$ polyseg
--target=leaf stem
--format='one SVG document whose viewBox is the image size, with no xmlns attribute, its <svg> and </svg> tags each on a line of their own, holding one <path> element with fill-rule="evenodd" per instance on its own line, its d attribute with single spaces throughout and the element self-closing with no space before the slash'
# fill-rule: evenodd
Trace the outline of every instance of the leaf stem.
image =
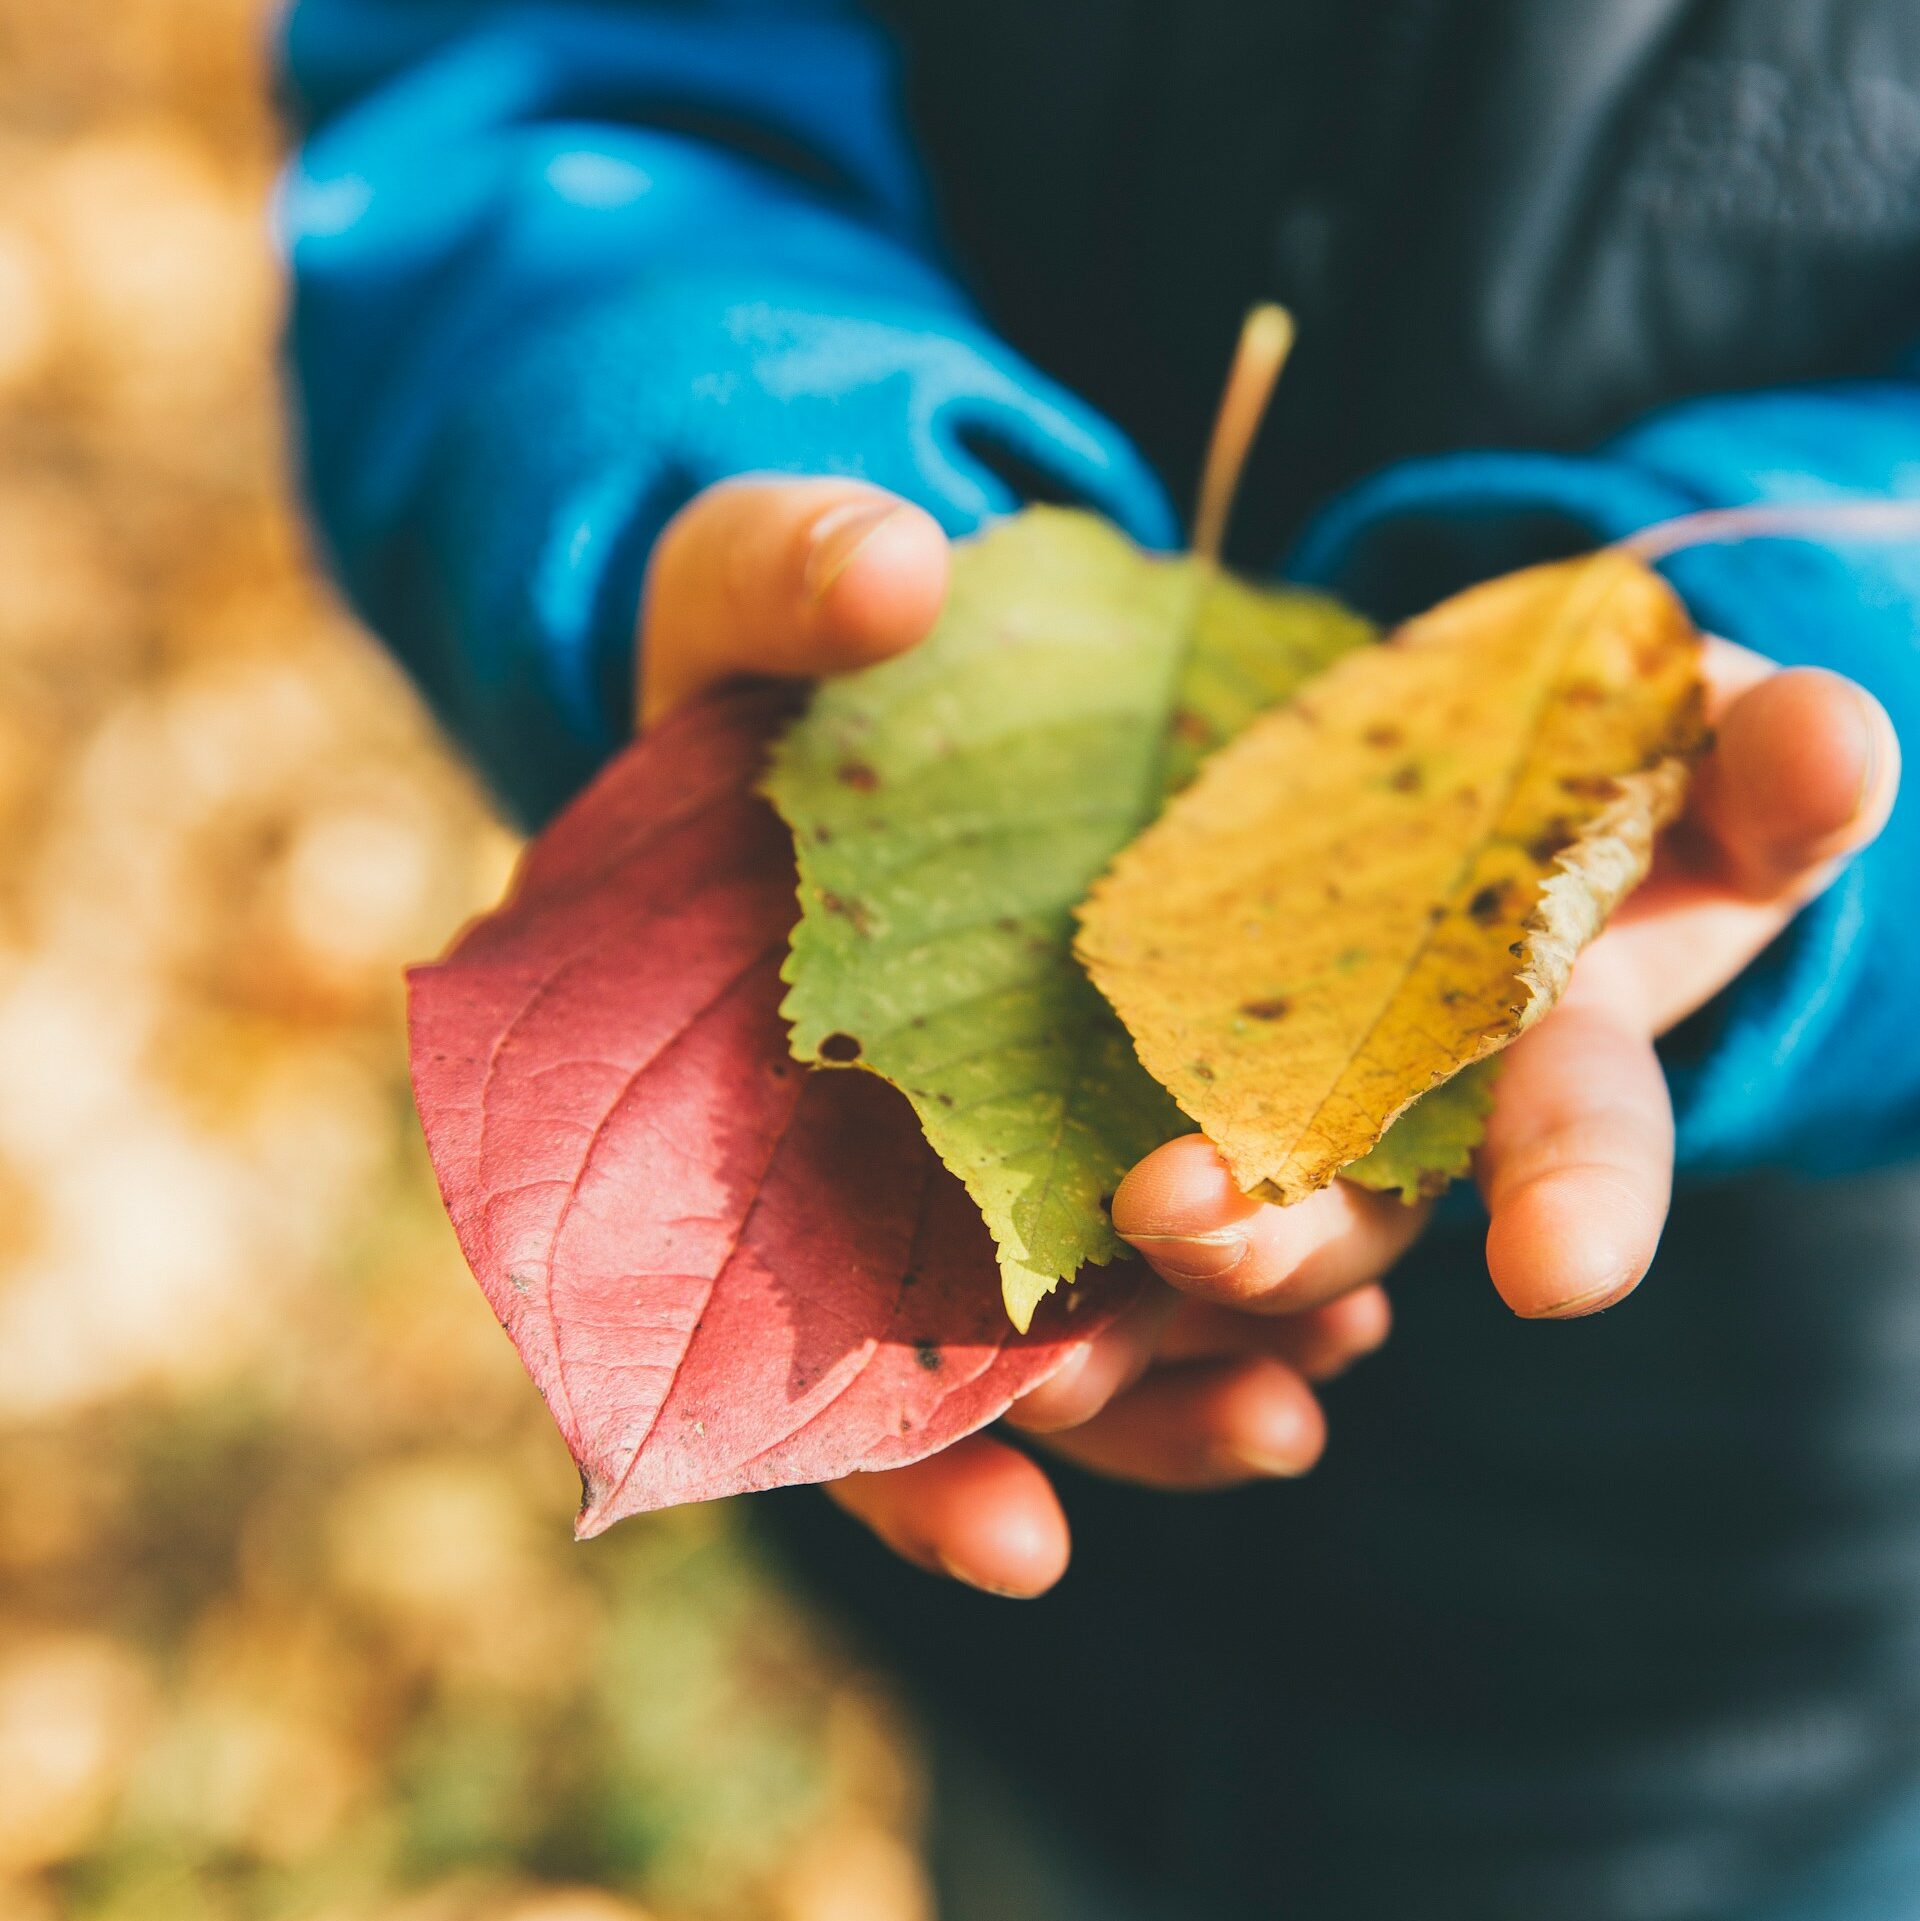
<svg viewBox="0 0 1920 1921">
<path fill-rule="evenodd" d="M 1253 307 L 1245 319 L 1227 378 L 1208 449 L 1193 523 L 1192 550 L 1198 557 L 1215 563 L 1221 558 L 1227 526 L 1247 457 L 1295 338 L 1295 324 L 1289 311 L 1275 303 Z"/>
<path fill-rule="evenodd" d="M 1693 512 L 1654 524 L 1616 543 L 1624 551 L 1649 564 L 1692 547 L 1767 538 L 1804 539 L 1920 540 L 1920 499 L 1868 499 L 1763 503 Z"/>
</svg>

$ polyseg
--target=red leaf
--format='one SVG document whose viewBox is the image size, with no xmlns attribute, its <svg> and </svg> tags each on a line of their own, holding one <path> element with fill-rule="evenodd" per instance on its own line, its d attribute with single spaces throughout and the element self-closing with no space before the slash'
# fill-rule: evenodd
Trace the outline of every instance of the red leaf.
<svg viewBox="0 0 1920 1921">
<path fill-rule="evenodd" d="M 530 848 L 506 902 L 467 930 L 444 961 L 412 971 L 410 1019 L 414 1089 L 443 1196 L 469 1262 L 559 1424 L 583 1476 L 582 1537 L 639 1510 L 913 1462 L 993 1420 L 1106 1322 L 1137 1283 L 1124 1269 L 1086 1279 L 1024 1339 L 1006 1323 L 989 1235 L 959 1185 L 934 1160 L 904 1099 L 868 1073 L 805 1072 L 787 1055 L 778 972 L 797 907 L 787 831 L 751 790 L 784 697 L 758 688 L 699 702 L 625 753 Z"/>
</svg>

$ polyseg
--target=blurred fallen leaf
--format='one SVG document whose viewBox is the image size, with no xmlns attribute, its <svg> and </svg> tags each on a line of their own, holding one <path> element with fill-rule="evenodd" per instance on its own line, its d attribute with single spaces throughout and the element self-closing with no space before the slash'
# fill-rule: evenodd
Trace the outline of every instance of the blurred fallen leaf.
<svg viewBox="0 0 1920 1921">
<path fill-rule="evenodd" d="M 111 1812 L 114 1797 L 134 1763 L 138 1743 L 153 1705 L 150 1679 L 143 1665 L 120 1643 L 95 1633 L 70 1632 L 28 1636 L 0 1648 L 0 1779 L 7 1785 L 0 1797 L 0 1875 L 67 1861 L 97 1837 Z"/>
<path fill-rule="evenodd" d="M 773 1921 L 782 1878 L 812 1822 L 888 1823 L 906 1845 L 918 1805 L 904 1726 L 758 1563 L 727 1511 L 631 1529 L 589 1563 L 549 1521 L 574 1486 L 570 1466 L 462 1267 L 407 1106 L 398 967 L 498 895 L 516 850 L 391 664 L 315 576 L 285 471 L 268 201 L 282 145 L 263 71 L 273 0 L 120 0 L 107 21 L 33 0 L 0 0 L 0 1428 L 0 1916 L 38 1921 Z M 520 1836 L 468 1820 L 496 1751 L 529 1769 Z M 614 1719 L 580 1678 L 667 1643 Z M 503 1581 L 513 1609 L 487 1617 L 485 1587 L 459 1593 L 460 1570 Z M 592 1866 L 557 1872 L 552 1859 L 585 1845 Z"/>
</svg>

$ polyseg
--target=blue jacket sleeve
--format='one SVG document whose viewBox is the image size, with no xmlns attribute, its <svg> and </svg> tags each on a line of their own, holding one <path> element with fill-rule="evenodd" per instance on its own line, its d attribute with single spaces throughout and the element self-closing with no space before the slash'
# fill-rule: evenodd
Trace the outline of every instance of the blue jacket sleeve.
<svg viewBox="0 0 1920 1921">
<path fill-rule="evenodd" d="M 1380 616 L 1399 617 L 1472 580 L 1555 553 L 1570 553 L 1688 511 L 1753 502 L 1920 496 L 1920 385 L 1893 379 L 1696 401 L 1655 415 L 1590 457 L 1466 454 L 1406 464 L 1363 484 L 1323 513 L 1287 564 L 1294 576 L 1336 588 Z M 1683 1166 L 1697 1173 L 1791 1165 L 1831 1173 L 1920 1153 L 1920 1023 L 1911 986 L 1920 975 L 1920 797 L 1907 796 L 1883 836 L 1697 1024 L 1687 1043 L 1668 1051 Z M 1678 553 L 1664 567 L 1702 626 L 1788 664 L 1820 664 L 1850 675 L 1884 701 L 1905 741 L 1920 743 L 1920 543 L 1771 540 Z"/>
<path fill-rule="evenodd" d="M 868 477 L 921 502 L 957 533 L 1014 502 L 1001 470 L 1036 471 L 1155 542 L 1172 528 L 1159 488 L 1119 434 L 995 341 L 936 261 L 918 176 L 896 113 L 890 50 L 841 0 L 523 0 L 297 0 L 286 31 L 286 79 L 309 132 L 282 190 L 281 223 L 294 277 L 291 346 L 308 488 L 339 576 L 360 613 L 390 642 L 513 812 L 537 822 L 577 787 L 626 732 L 640 576 L 655 533 L 707 482 L 753 470 Z"/>
</svg>

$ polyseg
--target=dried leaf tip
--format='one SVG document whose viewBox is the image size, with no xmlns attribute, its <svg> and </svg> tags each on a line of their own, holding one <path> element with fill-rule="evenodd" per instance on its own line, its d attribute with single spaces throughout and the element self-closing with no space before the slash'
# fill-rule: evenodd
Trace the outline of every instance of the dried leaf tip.
<svg viewBox="0 0 1920 1921">
<path fill-rule="evenodd" d="M 1566 989 L 1578 954 L 1601 932 L 1611 914 L 1650 870 L 1656 835 L 1678 815 L 1685 798 L 1691 761 L 1699 747 L 1697 729 L 1683 728 L 1677 751 L 1645 771 L 1617 778 L 1615 797 L 1585 825 L 1553 862 L 1519 944 L 1517 982 L 1527 996 L 1518 1013 L 1518 1030 L 1522 1032 L 1553 1007 Z"/>
<path fill-rule="evenodd" d="M 1218 411 L 1206 458 L 1193 526 L 1192 551 L 1200 558 L 1218 562 L 1223 550 L 1228 521 L 1249 452 L 1297 335 L 1290 311 L 1276 304 L 1261 304 L 1250 310 L 1243 324 Z"/>
</svg>

